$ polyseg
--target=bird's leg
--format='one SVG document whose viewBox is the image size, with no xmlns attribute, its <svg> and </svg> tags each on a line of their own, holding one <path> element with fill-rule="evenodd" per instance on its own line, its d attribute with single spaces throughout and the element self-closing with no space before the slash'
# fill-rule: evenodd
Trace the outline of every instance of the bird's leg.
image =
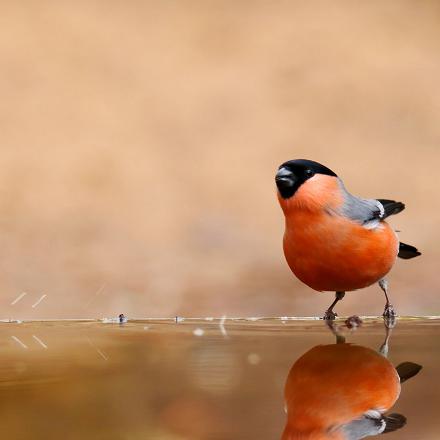
<svg viewBox="0 0 440 440">
<path fill-rule="evenodd" d="M 346 341 L 346 339 L 344 335 L 340 332 L 340 328 L 335 325 L 334 320 L 330 320 L 328 319 L 327 318 L 326 323 L 327 326 L 336 338 L 336 344 L 339 344 L 347 342 Z"/>
<path fill-rule="evenodd" d="M 388 284 L 387 280 L 383 279 L 382 278 L 379 282 L 380 287 L 384 293 L 385 294 L 386 302 L 383 314 L 385 321 L 386 326 L 393 327 L 395 323 L 395 318 L 396 314 L 393 307 L 390 303 L 388 295 Z"/>
<path fill-rule="evenodd" d="M 335 319 L 337 315 L 333 310 L 334 307 L 337 303 L 339 301 L 345 296 L 345 292 L 336 292 L 335 297 L 335 299 L 328 309 L 326 311 L 323 318 L 325 320 L 333 320 Z"/>
<path fill-rule="evenodd" d="M 388 318 L 384 318 L 385 327 L 386 331 L 385 339 L 379 350 L 382 355 L 387 358 L 389 349 L 389 342 L 394 324 L 391 327 L 388 322 Z"/>
</svg>

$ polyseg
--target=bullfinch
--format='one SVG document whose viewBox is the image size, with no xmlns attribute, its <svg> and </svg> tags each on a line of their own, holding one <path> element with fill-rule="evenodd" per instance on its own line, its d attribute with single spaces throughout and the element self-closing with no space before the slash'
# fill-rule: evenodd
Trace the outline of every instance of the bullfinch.
<svg viewBox="0 0 440 440">
<path fill-rule="evenodd" d="M 417 374 L 422 367 L 416 363 L 406 362 L 394 368 L 390 361 L 372 349 L 343 342 L 337 344 L 316 346 L 300 357 L 292 366 L 285 384 L 285 403 L 287 420 L 281 440 L 357 440 L 369 436 L 394 431 L 403 427 L 407 419 L 401 414 L 386 414 L 387 410 L 392 407 L 398 398 L 401 390 L 401 383 Z"/>
<path fill-rule="evenodd" d="M 337 302 L 342 299 L 347 291 L 352 291 L 369 286 L 377 282 L 385 295 L 386 302 L 383 314 L 385 318 L 394 319 L 395 312 L 389 300 L 386 276 L 393 266 L 397 257 L 408 259 L 418 256 L 420 252 L 414 247 L 400 242 L 395 232 L 384 219 L 400 212 L 406 207 L 403 203 L 387 199 L 363 199 L 349 193 L 341 180 L 332 170 L 314 161 L 300 159 L 287 161 L 280 166 L 275 177 L 278 195 L 278 199 L 285 216 L 285 232 L 283 242 L 284 253 L 288 264 L 293 273 L 304 283 L 316 291 L 336 291 L 335 299 L 325 313 L 324 319 L 334 320 L 337 315 L 333 310 Z"/>
</svg>

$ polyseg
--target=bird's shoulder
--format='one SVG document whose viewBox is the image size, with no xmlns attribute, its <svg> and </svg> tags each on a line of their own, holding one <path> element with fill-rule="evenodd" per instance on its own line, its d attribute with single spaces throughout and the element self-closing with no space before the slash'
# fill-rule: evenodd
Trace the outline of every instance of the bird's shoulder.
<svg viewBox="0 0 440 440">
<path fill-rule="evenodd" d="M 359 418 L 348 423 L 342 427 L 344 433 L 347 440 L 358 440 L 368 436 L 377 435 L 383 433 L 392 432 L 402 428 L 406 423 L 406 417 L 396 413 L 383 415 L 376 411 L 373 410 L 366 413 Z"/>
<path fill-rule="evenodd" d="M 394 215 L 402 211 L 405 207 L 404 203 L 388 199 L 367 199 L 358 197 L 348 192 L 343 185 L 341 187 L 343 195 L 343 203 L 340 210 L 343 215 L 369 229 L 373 229 L 379 226 L 380 222 L 384 220 L 391 215 Z"/>
</svg>

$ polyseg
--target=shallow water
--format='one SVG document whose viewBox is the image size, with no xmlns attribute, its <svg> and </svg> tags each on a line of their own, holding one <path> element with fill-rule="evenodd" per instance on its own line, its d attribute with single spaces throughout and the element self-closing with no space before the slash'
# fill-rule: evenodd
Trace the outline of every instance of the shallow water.
<svg viewBox="0 0 440 440">
<path fill-rule="evenodd" d="M 335 336 L 322 321 L 263 319 L 259 320 L 185 320 L 179 323 L 165 320 L 130 321 L 124 324 L 83 321 L 0 323 L 0 348 L 2 361 L 0 365 L 0 431 L 12 439 L 154 439 L 160 440 L 209 439 L 280 439 L 286 423 L 284 408 L 284 387 L 291 367 L 305 353 L 317 345 L 336 343 Z M 422 370 L 402 385 L 400 397 L 390 411 L 404 415 L 408 422 L 400 429 L 385 435 L 387 439 L 438 440 L 440 430 L 440 388 L 438 382 L 440 370 L 440 319 L 401 319 L 390 334 L 388 360 L 395 366 L 407 360 L 423 366 Z M 378 351 L 383 343 L 386 330 L 381 320 L 368 319 L 359 329 L 349 330 L 338 321 L 346 341 Z M 321 393 L 323 402 L 331 402 L 332 386 L 323 384 L 314 395 Z M 320 408 L 310 408 L 311 413 L 319 413 Z"/>
</svg>

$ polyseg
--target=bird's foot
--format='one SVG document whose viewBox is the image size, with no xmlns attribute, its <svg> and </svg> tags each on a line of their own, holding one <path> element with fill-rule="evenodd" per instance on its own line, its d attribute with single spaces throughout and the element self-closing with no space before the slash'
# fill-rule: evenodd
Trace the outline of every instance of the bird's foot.
<svg viewBox="0 0 440 440">
<path fill-rule="evenodd" d="M 337 316 L 337 313 L 336 313 L 331 310 L 327 310 L 324 315 L 322 319 L 325 320 L 335 320 Z"/>
<path fill-rule="evenodd" d="M 390 304 L 386 304 L 383 314 L 384 322 L 386 327 L 388 328 L 392 328 L 395 326 L 396 322 L 396 313 L 392 305 Z"/>
<path fill-rule="evenodd" d="M 396 323 L 396 318 L 395 316 L 389 317 L 385 317 L 384 315 L 383 320 L 384 318 L 384 324 L 387 329 L 392 329 L 395 327 Z"/>
<path fill-rule="evenodd" d="M 396 312 L 394 310 L 393 306 L 390 304 L 386 304 L 384 309 L 383 316 L 383 317 L 390 318 L 394 317 L 396 316 Z"/>
<path fill-rule="evenodd" d="M 346 326 L 350 329 L 354 329 L 361 326 L 363 322 L 361 318 L 359 316 L 355 315 L 348 317 L 347 320 L 345 322 Z"/>
</svg>

